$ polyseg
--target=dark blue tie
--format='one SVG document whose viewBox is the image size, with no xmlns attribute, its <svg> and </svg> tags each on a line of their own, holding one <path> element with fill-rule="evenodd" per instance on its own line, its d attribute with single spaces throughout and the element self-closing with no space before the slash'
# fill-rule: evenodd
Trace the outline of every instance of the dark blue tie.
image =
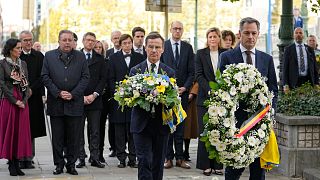
<svg viewBox="0 0 320 180">
<path fill-rule="evenodd" d="M 303 52 L 302 45 L 301 44 L 297 45 L 299 46 L 299 49 L 300 53 L 299 51 L 300 65 L 300 71 L 301 73 L 305 72 L 305 65 Z"/>
<path fill-rule="evenodd" d="M 176 42 L 175 45 L 175 64 L 178 65 L 179 57 L 180 59 L 179 51 L 178 46 L 179 48 L 179 43 Z"/>
<path fill-rule="evenodd" d="M 86 56 L 87 56 L 87 60 L 89 60 L 91 58 L 91 54 L 89 53 L 87 53 Z"/>
</svg>

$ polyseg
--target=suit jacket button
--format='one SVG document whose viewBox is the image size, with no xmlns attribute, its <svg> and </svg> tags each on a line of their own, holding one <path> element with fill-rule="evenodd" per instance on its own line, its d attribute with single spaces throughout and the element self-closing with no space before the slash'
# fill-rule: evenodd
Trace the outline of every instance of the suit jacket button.
<svg viewBox="0 0 320 180">
<path fill-rule="evenodd" d="M 64 80 L 66 83 L 68 81 L 66 77 Z"/>
</svg>

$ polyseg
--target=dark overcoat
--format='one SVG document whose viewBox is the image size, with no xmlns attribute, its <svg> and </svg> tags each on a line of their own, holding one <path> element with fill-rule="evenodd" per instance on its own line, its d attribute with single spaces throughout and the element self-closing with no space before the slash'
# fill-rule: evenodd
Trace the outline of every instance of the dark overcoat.
<svg viewBox="0 0 320 180">
<path fill-rule="evenodd" d="M 28 71 L 28 78 L 30 87 L 32 91 L 32 95 L 31 96 L 28 100 L 29 109 L 30 123 L 31 137 L 34 138 L 45 136 L 46 136 L 46 130 L 44 113 L 44 109 L 43 102 L 42 98 L 45 94 L 44 86 L 41 80 L 41 73 L 43 62 L 44 57 L 42 53 L 33 49 L 32 48 L 30 54 L 26 54 L 22 53 L 21 52 L 20 59 L 26 62 Z"/>
<path fill-rule="evenodd" d="M 84 91 L 88 85 L 90 74 L 89 76 L 89 71 L 85 56 L 82 52 L 75 50 L 69 53 L 68 58 L 71 62 L 66 65 L 61 59 L 62 53 L 57 49 L 49 51 L 45 54 L 42 70 L 41 76 L 44 84 L 48 91 L 47 97 L 48 111 L 49 116 L 82 116 L 84 109 Z M 58 96 L 61 91 L 69 91 L 72 95 L 72 99 L 69 101 L 64 100 Z"/>
</svg>

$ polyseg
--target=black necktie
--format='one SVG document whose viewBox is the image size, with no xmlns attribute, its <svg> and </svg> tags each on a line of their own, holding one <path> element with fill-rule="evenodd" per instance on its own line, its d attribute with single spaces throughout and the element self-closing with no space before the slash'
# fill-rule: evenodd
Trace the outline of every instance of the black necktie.
<svg viewBox="0 0 320 180">
<path fill-rule="evenodd" d="M 246 63 L 248 64 L 252 64 L 250 65 L 254 64 L 252 62 L 251 51 L 245 51 L 245 52 L 247 56 L 246 59 Z"/>
<path fill-rule="evenodd" d="M 125 53 L 124 58 L 131 57 L 131 54 L 126 54 Z"/>
<path fill-rule="evenodd" d="M 299 46 L 299 51 L 301 52 L 299 52 L 300 66 L 300 72 L 305 72 L 305 66 L 304 57 L 303 53 L 302 46 L 301 44 L 297 45 Z"/>
<path fill-rule="evenodd" d="M 152 63 L 151 66 L 151 73 L 155 73 L 155 70 L 156 64 Z"/>
<path fill-rule="evenodd" d="M 89 60 L 91 58 L 91 54 L 89 53 L 87 53 L 86 56 L 87 56 L 87 60 Z"/>
<path fill-rule="evenodd" d="M 179 51 L 178 46 L 179 48 L 179 43 L 176 42 L 175 45 L 175 62 L 177 66 L 180 56 L 179 55 Z"/>
</svg>

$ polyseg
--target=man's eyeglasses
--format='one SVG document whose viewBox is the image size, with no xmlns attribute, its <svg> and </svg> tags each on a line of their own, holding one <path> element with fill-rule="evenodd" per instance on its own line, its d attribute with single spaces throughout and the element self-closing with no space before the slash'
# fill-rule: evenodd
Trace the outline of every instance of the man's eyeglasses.
<svg viewBox="0 0 320 180">
<path fill-rule="evenodd" d="M 175 27 L 171 29 L 175 30 L 173 31 L 179 31 L 177 30 L 181 31 L 184 29 L 182 28 Z"/>
<path fill-rule="evenodd" d="M 24 39 L 21 41 L 26 42 L 32 42 L 34 40 L 32 39 Z"/>
</svg>

